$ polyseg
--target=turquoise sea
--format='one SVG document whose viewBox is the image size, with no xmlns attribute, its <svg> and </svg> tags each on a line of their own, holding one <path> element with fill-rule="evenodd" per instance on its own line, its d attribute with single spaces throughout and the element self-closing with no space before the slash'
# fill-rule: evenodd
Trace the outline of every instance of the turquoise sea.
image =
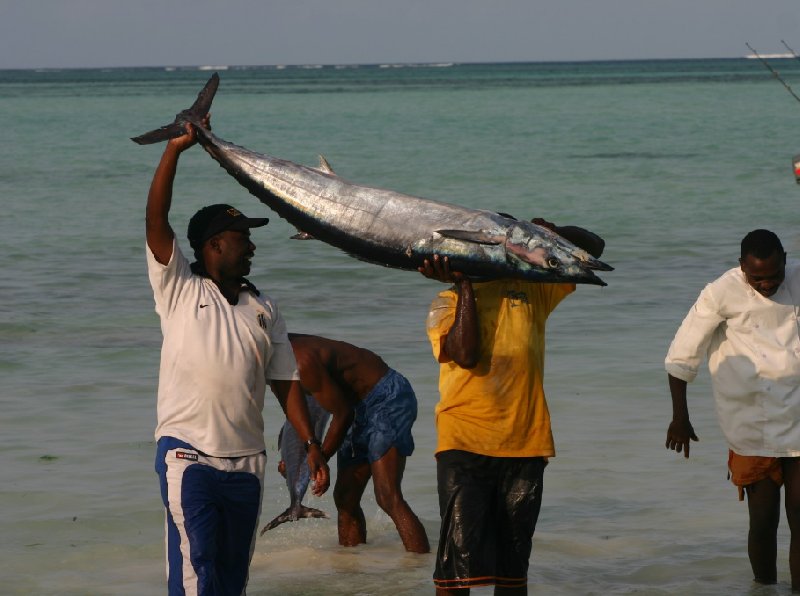
<svg viewBox="0 0 800 596">
<path fill-rule="evenodd" d="M 549 319 L 546 387 L 558 453 L 546 470 L 544 503 L 534 543 L 529 579 L 532 595 L 626 594 L 788 594 L 788 531 L 781 520 L 778 587 L 754 587 L 746 553 L 747 511 L 726 478 L 727 449 L 717 425 L 706 372 L 690 388 L 690 407 L 699 437 L 688 461 L 663 447 L 671 409 L 662 362 L 672 335 L 703 285 L 737 263 L 740 238 L 760 226 L 778 232 L 791 256 L 800 255 L 800 189 L 795 182 L 790 159 L 800 151 L 800 106 L 757 60 L 726 60 L 220 68 L 221 85 L 212 109 L 214 129 L 219 136 L 250 149 L 313 165 L 323 153 L 342 178 L 420 196 L 587 227 L 607 240 L 605 288 L 582 286 Z M 150 180 L 163 146 L 135 146 L 128 138 L 164 124 L 192 102 L 213 68 L 0 71 L 0 470 L 0 591 L 5 594 L 134 595 L 164 593 L 163 513 L 153 469 L 156 383 L 161 335 L 144 264 L 144 204 Z M 257 249 L 251 279 L 278 301 L 291 330 L 327 335 L 371 348 L 411 380 L 420 401 L 415 454 L 409 460 L 403 489 L 436 546 L 439 524 L 434 461 L 437 370 L 423 329 L 427 308 L 439 285 L 417 274 L 361 263 L 322 243 L 291 241 L 292 227 L 272 213 L 270 225 L 253 233 Z M 335 519 L 288 523 L 257 540 L 249 594 L 380 595 L 432 593 L 433 555 L 406 555 L 391 523 L 367 490 L 368 544 L 351 550 L 337 546 Z M 230 201 L 252 216 L 271 214 L 200 150 L 194 148 L 180 163 L 172 219 L 181 232 L 193 211 L 209 202 Z M 265 410 L 269 462 L 262 522 L 284 510 L 289 497 L 276 468 L 280 408 L 270 395 Z M 800 85 L 800 61 L 772 61 L 790 84 Z M 335 514 L 331 494 L 306 502 Z"/>
</svg>

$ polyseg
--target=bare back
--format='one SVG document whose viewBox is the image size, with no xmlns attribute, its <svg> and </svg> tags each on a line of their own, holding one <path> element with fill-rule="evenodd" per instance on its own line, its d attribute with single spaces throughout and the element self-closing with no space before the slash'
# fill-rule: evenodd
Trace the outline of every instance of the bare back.
<svg viewBox="0 0 800 596">
<path fill-rule="evenodd" d="M 302 380 L 305 367 L 320 366 L 354 399 L 360 401 L 368 394 L 389 369 L 388 365 L 374 352 L 345 342 L 312 335 L 290 334 L 290 339 L 299 365 Z"/>
</svg>

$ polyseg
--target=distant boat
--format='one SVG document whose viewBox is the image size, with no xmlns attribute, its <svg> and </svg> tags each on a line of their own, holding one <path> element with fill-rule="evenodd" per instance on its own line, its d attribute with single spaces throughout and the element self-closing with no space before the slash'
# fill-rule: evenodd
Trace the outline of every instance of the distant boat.
<svg viewBox="0 0 800 596">
<path fill-rule="evenodd" d="M 770 54 L 749 54 L 744 56 L 744 58 L 749 59 L 760 59 L 758 58 L 767 59 L 790 59 L 795 58 L 795 55 L 791 53 L 774 53 Z"/>
</svg>

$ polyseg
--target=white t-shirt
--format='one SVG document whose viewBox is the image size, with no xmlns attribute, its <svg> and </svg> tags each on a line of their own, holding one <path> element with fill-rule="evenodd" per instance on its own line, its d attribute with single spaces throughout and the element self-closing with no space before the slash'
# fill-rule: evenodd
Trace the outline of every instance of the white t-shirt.
<svg viewBox="0 0 800 596">
<path fill-rule="evenodd" d="M 766 298 L 754 290 L 747 282 L 740 268 L 733 268 L 705 287 L 684 320 L 671 345 L 665 361 L 666 372 L 689 383 L 695 378 L 703 359 L 707 354 L 719 422 L 730 447 L 736 454 L 779 457 L 800 457 L 800 344 L 798 314 L 800 295 L 800 267 L 796 265 L 787 266 L 784 281 L 772 297 Z"/>
<path fill-rule="evenodd" d="M 257 453 L 265 449 L 263 434 L 264 426 L 262 414 L 266 384 L 270 380 L 299 380 L 295 360 L 284 322 L 274 302 L 264 294 L 257 296 L 250 291 L 241 291 L 237 305 L 230 305 L 212 280 L 192 273 L 188 261 L 174 241 L 171 261 L 165 266 L 156 261 L 150 249 L 146 248 L 149 278 L 154 294 L 156 311 L 160 316 L 163 339 L 159 377 L 156 438 L 170 436 L 184 441 L 206 454 L 219 457 L 235 457 Z"/>
</svg>

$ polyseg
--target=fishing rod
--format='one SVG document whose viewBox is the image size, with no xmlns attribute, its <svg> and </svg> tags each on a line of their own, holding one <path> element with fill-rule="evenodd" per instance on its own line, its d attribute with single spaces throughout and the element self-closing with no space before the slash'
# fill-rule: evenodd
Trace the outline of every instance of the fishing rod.
<svg viewBox="0 0 800 596">
<path fill-rule="evenodd" d="M 781 40 L 781 43 L 791 52 L 795 59 L 796 59 L 800 60 L 800 56 L 783 40 Z"/>
<path fill-rule="evenodd" d="M 800 103 L 800 98 L 791 88 L 788 84 L 775 69 L 770 66 L 749 43 L 746 43 L 747 46 L 760 61 L 787 90 Z M 800 185 L 800 153 L 792 158 L 792 165 L 796 183 Z M 800 60 L 800 58 L 793 49 L 788 46 L 785 41 L 781 40 L 782 44 L 789 50 L 796 59 Z"/>
<path fill-rule="evenodd" d="M 793 91 L 791 87 L 773 67 L 748 43 L 745 44 L 761 62 L 773 75 L 787 90 L 799 103 L 800 101 L 800 97 Z M 795 53 L 796 59 L 798 57 Z"/>
</svg>

